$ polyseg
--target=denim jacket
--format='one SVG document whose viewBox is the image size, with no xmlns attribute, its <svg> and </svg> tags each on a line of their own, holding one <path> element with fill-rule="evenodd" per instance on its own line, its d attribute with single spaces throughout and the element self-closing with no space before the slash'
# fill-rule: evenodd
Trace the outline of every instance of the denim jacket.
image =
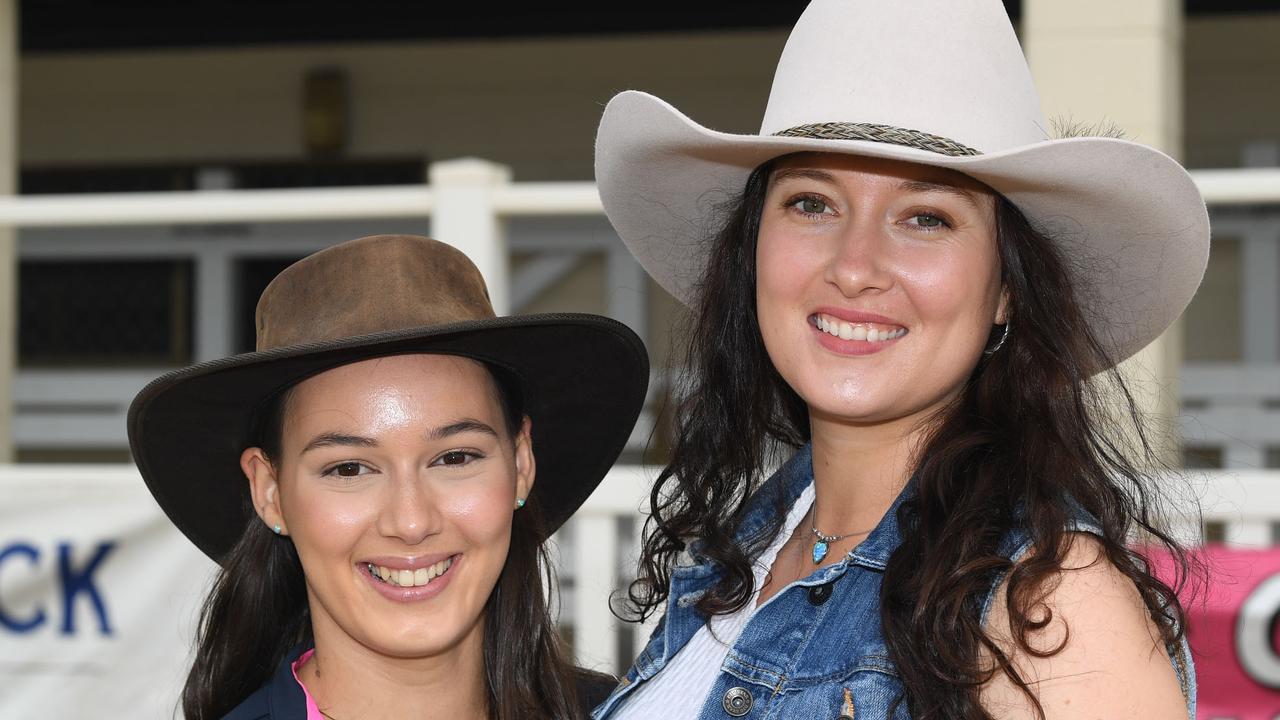
<svg viewBox="0 0 1280 720">
<path fill-rule="evenodd" d="M 888 560 L 901 542 L 896 511 L 910 489 L 897 499 L 867 538 L 842 560 L 784 588 L 753 616 L 728 654 L 698 716 L 703 720 L 801 718 L 844 720 L 906 720 L 910 717 L 904 701 L 890 714 L 903 688 L 887 652 L 880 625 L 880 581 Z M 633 690 L 656 675 L 705 622 L 693 605 L 718 579 L 713 564 L 698 559 L 695 543 L 691 551 L 693 562 L 674 567 L 665 615 L 619 686 L 591 716 L 596 720 L 605 720 Z M 813 480 L 811 449 L 806 445 L 758 491 L 737 534 L 740 542 L 760 534 L 775 511 L 774 493 L 780 492 L 789 508 Z M 1170 654 L 1188 702 L 1188 717 L 1194 719 L 1195 687 L 1190 655 L 1185 643 Z M 1015 560 L 1030 546 L 1027 533 L 1014 530 L 1003 545 L 1008 557 Z M 1082 510 L 1073 523 L 1073 530 L 1097 532 L 1096 526 Z M 997 587 L 995 582 L 984 607 L 988 607 Z"/>
</svg>

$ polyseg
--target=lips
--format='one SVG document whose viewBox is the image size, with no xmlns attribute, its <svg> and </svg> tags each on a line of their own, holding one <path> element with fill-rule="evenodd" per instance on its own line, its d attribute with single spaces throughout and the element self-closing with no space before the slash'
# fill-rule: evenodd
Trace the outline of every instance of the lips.
<svg viewBox="0 0 1280 720">
<path fill-rule="evenodd" d="M 420 587 L 428 585 L 433 580 L 444 575 L 451 567 L 454 561 L 454 556 L 450 556 L 427 567 L 409 568 L 394 568 L 373 563 L 365 563 L 367 570 L 374 580 L 403 588 Z"/>
<path fill-rule="evenodd" d="M 888 322 L 873 321 L 860 318 L 844 319 L 831 314 L 820 312 L 809 317 L 810 325 L 822 332 L 839 339 L 873 343 L 883 343 L 903 337 L 908 333 L 907 328 Z"/>
</svg>

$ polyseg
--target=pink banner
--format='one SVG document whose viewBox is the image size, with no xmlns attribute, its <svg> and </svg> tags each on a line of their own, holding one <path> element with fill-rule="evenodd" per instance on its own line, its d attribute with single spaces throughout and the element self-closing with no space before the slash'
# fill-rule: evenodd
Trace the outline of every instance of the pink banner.
<svg viewBox="0 0 1280 720">
<path fill-rule="evenodd" d="M 1253 550 L 1209 545 L 1195 550 L 1195 557 L 1204 564 L 1208 580 L 1183 598 L 1189 614 L 1188 633 L 1196 664 L 1198 687 L 1198 718 L 1205 720 L 1272 720 L 1280 714 L 1280 549 Z M 1151 559 L 1159 575 L 1169 580 L 1172 576 L 1167 554 L 1152 553 Z"/>
</svg>

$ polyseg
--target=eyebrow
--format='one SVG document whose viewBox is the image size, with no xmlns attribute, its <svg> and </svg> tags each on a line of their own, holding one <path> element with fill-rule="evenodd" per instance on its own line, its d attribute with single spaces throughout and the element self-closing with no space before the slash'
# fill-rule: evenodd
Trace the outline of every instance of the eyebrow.
<svg viewBox="0 0 1280 720">
<path fill-rule="evenodd" d="M 772 176 L 773 182 L 779 182 L 784 180 L 799 179 L 807 179 L 830 183 L 836 182 L 834 176 L 827 172 L 819 169 L 802 167 L 796 167 L 794 168 L 782 168 L 775 170 Z"/>
<path fill-rule="evenodd" d="M 427 436 L 429 440 L 441 440 L 459 434 L 470 432 L 477 432 L 489 435 L 495 438 L 499 437 L 497 431 L 488 424 L 478 420 L 467 418 L 432 430 Z"/>
<path fill-rule="evenodd" d="M 301 452 L 303 454 L 317 448 L 338 446 L 355 447 L 375 447 L 379 444 L 374 439 L 366 437 L 334 432 L 327 432 L 316 436 L 305 446 Z"/>
<path fill-rule="evenodd" d="M 961 199 L 976 209 L 981 209 L 977 197 L 971 192 L 960 187 L 945 183 L 920 180 L 905 180 L 897 186 L 900 191 L 907 192 L 938 192 L 952 195 Z M 772 177 L 773 182 L 796 179 L 805 179 L 831 183 L 836 182 L 835 177 L 826 171 L 814 168 L 798 167 L 794 168 L 782 168 L 775 171 Z"/>
<path fill-rule="evenodd" d="M 982 209 L 974 193 L 957 186 L 943 183 L 915 180 L 905 180 L 899 186 L 899 190 L 906 192 L 939 192 L 954 196 L 963 200 L 976 209 Z"/>
<path fill-rule="evenodd" d="M 315 436 L 303 449 L 300 454 L 304 454 L 315 449 L 327 447 L 377 447 L 378 443 L 375 439 L 367 437 L 337 432 L 326 432 Z M 435 441 L 444 439 L 467 432 L 477 432 L 499 438 L 497 431 L 489 425 L 481 421 L 468 418 L 433 429 L 426 435 L 427 439 Z"/>
</svg>

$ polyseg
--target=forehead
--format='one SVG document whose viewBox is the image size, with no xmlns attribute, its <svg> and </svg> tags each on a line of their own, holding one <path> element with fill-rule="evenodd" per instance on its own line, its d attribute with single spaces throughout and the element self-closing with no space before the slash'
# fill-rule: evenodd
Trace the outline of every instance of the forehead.
<svg viewBox="0 0 1280 720">
<path fill-rule="evenodd" d="M 835 179 L 850 175 L 862 176 L 878 180 L 897 181 L 908 183 L 922 183 L 967 191 L 976 196 L 995 197 L 995 192 L 979 181 L 967 175 L 951 169 L 901 161 L 836 153 L 796 153 L 778 158 L 773 163 L 770 175 L 771 184 L 781 177 L 789 177 L 809 175 L 820 178 L 825 175 Z"/>
<path fill-rule="evenodd" d="M 375 413 L 386 407 L 388 398 L 394 398 L 397 406 L 413 405 L 417 411 L 434 415 L 477 414 L 497 410 L 497 393 L 495 384 L 487 368 L 478 361 L 458 356 L 424 353 L 373 358 L 337 367 L 306 379 L 292 389 L 286 409 L 286 418 L 297 419 L 328 410 L 358 414 Z"/>
</svg>

